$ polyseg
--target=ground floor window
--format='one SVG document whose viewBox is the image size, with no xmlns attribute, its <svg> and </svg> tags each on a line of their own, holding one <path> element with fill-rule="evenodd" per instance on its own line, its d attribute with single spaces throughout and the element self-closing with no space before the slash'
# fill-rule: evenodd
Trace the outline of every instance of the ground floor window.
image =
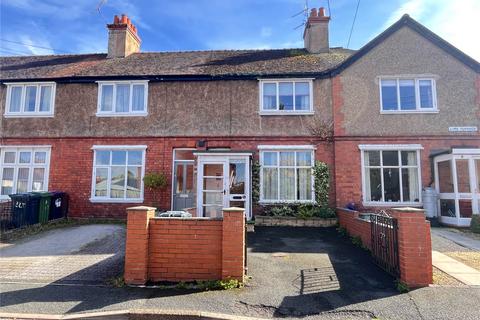
<svg viewBox="0 0 480 320">
<path fill-rule="evenodd" d="M 314 156 L 313 147 L 307 149 L 292 149 L 288 148 L 282 149 L 261 149 L 260 155 L 261 173 L 261 202 L 313 202 L 313 181 L 312 170 L 314 162 Z"/>
<path fill-rule="evenodd" d="M 7 199 L 10 194 L 35 191 L 46 191 L 48 188 L 48 182 L 50 155 L 50 146 L 28 147 L 6 147 L 0 147 L 0 179 L 1 183 L 0 194 L 0 198 Z"/>
<path fill-rule="evenodd" d="M 94 146 L 94 159 L 93 170 L 92 193 L 91 200 L 100 202 L 105 201 L 124 202 L 143 201 L 143 180 L 145 164 L 145 146 Z"/>
<path fill-rule="evenodd" d="M 360 146 L 362 155 L 363 195 L 363 201 L 366 203 L 389 203 L 393 202 L 398 203 L 414 204 L 420 202 L 420 193 L 421 187 L 420 176 L 420 157 L 418 145 L 392 146 L 383 146 L 372 145 L 368 146 Z"/>
</svg>

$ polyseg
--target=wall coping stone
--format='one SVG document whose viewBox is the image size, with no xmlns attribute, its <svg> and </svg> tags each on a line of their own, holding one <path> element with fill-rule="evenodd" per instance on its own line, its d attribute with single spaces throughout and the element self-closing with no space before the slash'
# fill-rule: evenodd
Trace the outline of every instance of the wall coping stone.
<svg viewBox="0 0 480 320">
<path fill-rule="evenodd" d="M 130 207 L 125 210 L 130 211 L 145 211 L 156 210 L 156 208 L 155 207 L 143 206 L 136 206 L 134 207 Z"/>
<path fill-rule="evenodd" d="M 236 207 L 230 207 L 229 208 L 225 208 L 221 209 L 224 211 L 233 212 L 244 212 L 245 210 L 244 208 Z"/>
<path fill-rule="evenodd" d="M 195 221 L 199 220 L 208 221 L 221 221 L 224 219 L 221 217 L 154 217 L 150 219 L 163 220 L 182 220 Z"/>
<path fill-rule="evenodd" d="M 391 210 L 394 210 L 402 212 L 416 212 L 421 213 L 425 212 L 425 209 L 421 208 L 407 207 L 399 207 L 397 208 L 391 208 Z"/>
</svg>

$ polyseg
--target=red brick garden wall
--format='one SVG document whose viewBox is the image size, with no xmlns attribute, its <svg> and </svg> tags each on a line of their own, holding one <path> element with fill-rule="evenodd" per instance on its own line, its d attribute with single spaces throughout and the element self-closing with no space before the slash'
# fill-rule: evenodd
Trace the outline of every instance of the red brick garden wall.
<svg viewBox="0 0 480 320">
<path fill-rule="evenodd" d="M 430 225 L 429 221 L 426 221 L 424 213 L 422 209 L 407 208 L 398 208 L 389 210 L 390 214 L 398 220 L 398 248 L 400 275 L 400 281 L 413 288 L 427 286 L 432 283 L 432 261 Z M 366 247 L 371 249 L 371 223 L 358 218 L 359 212 L 346 209 L 337 208 L 336 212 L 338 217 L 339 225 L 347 230 L 350 236 L 359 236 Z"/>
<path fill-rule="evenodd" d="M 163 281 L 183 281 L 233 279 L 243 281 L 245 256 L 245 219 L 243 209 L 224 209 L 223 219 L 195 218 L 154 218 L 154 208 L 146 207 L 134 207 L 128 209 L 125 266 L 125 272 L 124 276 L 126 284 L 144 284 L 148 281 L 158 282 Z"/>
</svg>

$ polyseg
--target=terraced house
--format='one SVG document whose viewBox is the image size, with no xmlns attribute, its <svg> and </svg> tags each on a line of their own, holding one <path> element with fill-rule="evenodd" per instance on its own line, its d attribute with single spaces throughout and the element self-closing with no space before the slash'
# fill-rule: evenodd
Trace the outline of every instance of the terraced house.
<svg viewBox="0 0 480 320">
<path fill-rule="evenodd" d="M 260 205 L 287 202 L 314 202 L 312 167 L 317 160 L 327 163 L 331 170 L 331 206 L 343 206 L 350 202 L 364 210 L 393 206 L 422 206 L 422 188 L 433 187 L 440 194 L 436 207 L 443 223 L 468 225 L 471 215 L 480 214 L 480 64 L 406 15 L 358 51 L 329 47 L 328 34 L 329 19 L 322 8 L 312 10 L 304 32 L 304 49 L 169 52 L 140 52 L 140 37 L 127 16 L 117 17 L 108 26 L 108 54 L 96 54 L 7 57 L 0 58 L 1 70 L 0 170 L 1 198 L 7 200 L 9 194 L 35 190 L 64 190 L 70 195 L 70 215 L 77 217 L 125 217 L 125 208 L 139 203 L 152 204 L 152 193 L 145 189 L 142 177 L 149 172 L 164 172 L 169 184 L 160 194 L 160 207 L 165 210 L 195 209 L 198 216 L 218 216 L 225 206 L 245 207 L 249 219 Z M 259 161 L 259 200 L 252 196 L 252 164 Z"/>
</svg>

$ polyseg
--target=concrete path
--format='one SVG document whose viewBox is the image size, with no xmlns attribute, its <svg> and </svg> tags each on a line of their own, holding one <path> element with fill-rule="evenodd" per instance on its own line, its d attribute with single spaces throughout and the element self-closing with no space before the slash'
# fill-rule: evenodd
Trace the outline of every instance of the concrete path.
<svg viewBox="0 0 480 320">
<path fill-rule="evenodd" d="M 467 285 L 471 285 L 480 286 L 480 271 L 470 267 L 444 254 L 437 251 L 432 251 L 432 264 L 439 269 Z"/>
<path fill-rule="evenodd" d="M 124 250 L 124 237 L 125 231 L 123 225 L 108 225 L 86 225 L 69 227 L 53 230 L 34 236 L 0 249 L 0 282 L 54 283 L 70 283 L 103 284 L 107 280 L 122 274 Z"/>
<path fill-rule="evenodd" d="M 480 251 L 480 236 L 478 240 L 474 238 L 461 233 L 461 231 L 453 231 L 447 228 L 432 228 L 431 230 L 433 235 L 436 235 L 445 238 L 454 242 L 466 248 L 473 250 Z"/>
</svg>

